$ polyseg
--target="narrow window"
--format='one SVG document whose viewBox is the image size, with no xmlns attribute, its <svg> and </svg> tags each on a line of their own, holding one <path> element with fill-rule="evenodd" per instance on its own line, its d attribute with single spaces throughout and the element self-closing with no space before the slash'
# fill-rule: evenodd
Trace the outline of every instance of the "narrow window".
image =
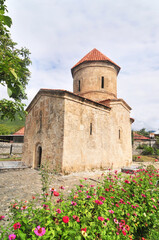
<svg viewBox="0 0 159 240">
<path fill-rule="evenodd" d="M 82 90 L 81 89 L 81 88 L 80 84 L 81 86 L 80 81 L 79 79 L 78 86 L 78 91 Z"/>
<path fill-rule="evenodd" d="M 102 75 L 101 82 L 101 88 L 104 88 L 104 77 Z"/>
<path fill-rule="evenodd" d="M 90 123 L 90 135 L 92 135 L 92 123 Z"/>
<path fill-rule="evenodd" d="M 121 136 L 120 130 L 119 131 L 119 140 Z"/>
</svg>

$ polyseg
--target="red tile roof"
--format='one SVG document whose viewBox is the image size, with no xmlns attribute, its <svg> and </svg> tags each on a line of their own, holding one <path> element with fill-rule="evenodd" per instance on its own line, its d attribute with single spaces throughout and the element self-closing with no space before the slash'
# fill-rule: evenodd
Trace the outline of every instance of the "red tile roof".
<svg viewBox="0 0 159 240">
<path fill-rule="evenodd" d="M 150 138 L 140 135 L 136 133 L 134 133 L 133 136 L 134 140 L 149 140 Z"/>
<path fill-rule="evenodd" d="M 119 72 L 120 68 L 120 67 L 110 59 L 95 48 L 92 50 L 87 54 L 78 62 L 73 66 L 71 70 L 75 68 L 77 66 L 84 62 L 93 61 L 105 61 L 110 62 L 116 66 L 117 66 Z"/>
<path fill-rule="evenodd" d="M 24 135 L 24 132 L 25 128 L 24 127 L 18 130 L 18 131 L 13 134 L 14 135 Z"/>
</svg>

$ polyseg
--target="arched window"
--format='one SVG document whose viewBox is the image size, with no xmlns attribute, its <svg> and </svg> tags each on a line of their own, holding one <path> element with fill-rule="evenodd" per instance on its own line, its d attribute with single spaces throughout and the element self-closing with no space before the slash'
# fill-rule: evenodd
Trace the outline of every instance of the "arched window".
<svg viewBox="0 0 159 240">
<path fill-rule="evenodd" d="M 81 88 L 81 84 L 79 79 L 78 84 L 78 90 L 80 93 Z"/>
<path fill-rule="evenodd" d="M 92 135 L 92 123 L 90 123 L 90 135 Z"/>
<path fill-rule="evenodd" d="M 42 154 L 42 147 L 40 145 L 38 148 L 38 152 L 37 157 L 38 157 L 37 161 L 38 159 L 37 163 L 37 167 L 40 168 L 41 164 Z"/>
<path fill-rule="evenodd" d="M 104 88 L 104 76 L 102 76 L 101 79 L 101 88 Z"/>
<path fill-rule="evenodd" d="M 42 159 L 42 149 L 41 144 L 38 143 L 35 147 L 35 154 L 34 167 L 35 169 L 40 168 Z"/>
</svg>

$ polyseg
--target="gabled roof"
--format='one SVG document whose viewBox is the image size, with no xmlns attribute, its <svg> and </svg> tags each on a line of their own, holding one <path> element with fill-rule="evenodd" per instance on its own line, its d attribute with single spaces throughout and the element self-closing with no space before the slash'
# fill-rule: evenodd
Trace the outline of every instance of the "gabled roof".
<svg viewBox="0 0 159 240">
<path fill-rule="evenodd" d="M 142 135 L 136 134 L 138 133 L 133 133 L 133 136 L 134 140 L 149 140 L 151 139 Z"/>
<path fill-rule="evenodd" d="M 98 106 L 105 109 L 109 110 L 112 109 L 108 106 L 104 105 L 100 103 L 84 97 L 80 96 L 79 95 L 69 91 L 60 89 L 40 89 L 33 99 L 32 100 L 26 109 L 26 110 L 28 113 L 41 96 L 62 96 L 60 97 L 68 96 L 73 98 L 74 97 L 78 99 L 78 100 L 83 102 L 87 102 L 94 105 Z"/>
<path fill-rule="evenodd" d="M 19 129 L 17 132 L 13 133 L 13 135 L 22 135 L 20 136 L 24 135 L 24 132 L 25 128 L 24 127 L 20 129 Z"/>
<path fill-rule="evenodd" d="M 77 66 L 84 62 L 97 61 L 104 61 L 109 62 L 116 66 L 118 70 L 119 73 L 120 67 L 110 59 L 95 48 L 92 50 L 87 54 L 78 62 L 73 66 L 71 70 L 72 70 Z"/>
</svg>

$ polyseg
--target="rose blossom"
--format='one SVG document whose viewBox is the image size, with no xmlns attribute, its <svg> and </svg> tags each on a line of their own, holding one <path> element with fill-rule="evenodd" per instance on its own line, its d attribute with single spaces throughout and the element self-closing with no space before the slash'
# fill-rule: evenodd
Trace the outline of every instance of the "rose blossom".
<svg viewBox="0 0 159 240">
<path fill-rule="evenodd" d="M 78 222 L 80 222 L 79 217 L 75 215 L 73 215 L 73 218 Z"/>
<path fill-rule="evenodd" d="M 23 205 L 25 206 L 21 207 L 21 210 L 23 210 L 27 209 L 27 206 Z"/>
<path fill-rule="evenodd" d="M 100 216 L 99 215 L 98 220 L 102 221 L 106 220 L 102 217 Z"/>
<path fill-rule="evenodd" d="M 59 196 L 59 193 L 55 191 L 53 192 L 54 196 Z"/>
<path fill-rule="evenodd" d="M 112 215 L 114 212 L 113 210 L 109 210 L 109 211 Z"/>
<path fill-rule="evenodd" d="M 60 214 L 61 212 L 61 210 L 60 209 L 55 210 L 58 211 L 56 212 Z"/>
<path fill-rule="evenodd" d="M 14 230 L 19 229 L 21 226 L 22 225 L 18 222 L 13 225 Z"/>
<path fill-rule="evenodd" d="M 69 217 L 68 216 L 64 216 L 62 219 L 64 223 L 68 223 L 69 221 Z"/>
<path fill-rule="evenodd" d="M 9 236 L 9 240 L 14 240 L 16 237 L 16 235 L 14 234 L 10 234 Z"/>
<path fill-rule="evenodd" d="M 37 228 L 35 228 L 34 233 L 38 236 L 43 236 L 44 235 L 46 231 L 44 227 L 41 228 L 40 226 L 37 226 Z"/>
<path fill-rule="evenodd" d="M 81 228 L 81 231 L 82 235 L 86 237 L 87 235 L 86 230 L 87 232 L 87 228 L 85 227 L 86 228 Z"/>
<path fill-rule="evenodd" d="M 96 200 L 95 199 L 95 203 L 98 205 L 102 205 L 104 203 L 102 201 Z"/>
<path fill-rule="evenodd" d="M 87 198 L 91 198 L 91 196 L 87 195 L 86 199 Z"/>
</svg>

